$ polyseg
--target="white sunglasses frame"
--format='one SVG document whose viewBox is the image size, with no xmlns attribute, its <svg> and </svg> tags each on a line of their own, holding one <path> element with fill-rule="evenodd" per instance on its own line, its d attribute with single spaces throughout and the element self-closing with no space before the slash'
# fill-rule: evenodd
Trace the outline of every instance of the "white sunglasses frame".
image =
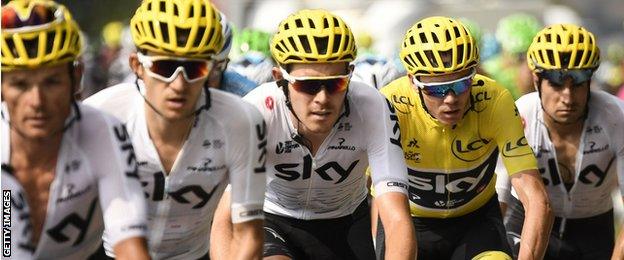
<svg viewBox="0 0 624 260">
<path fill-rule="evenodd" d="M 418 81 L 417 77 L 416 76 L 412 76 L 412 83 L 418 87 L 418 88 L 422 89 L 426 86 L 437 86 L 450 84 L 466 80 L 470 78 L 473 78 L 476 74 L 476 69 L 473 69 L 471 73 L 468 75 L 464 77 L 455 80 L 444 82 L 437 82 L 425 83 Z"/>
<path fill-rule="evenodd" d="M 214 66 L 214 60 L 206 60 L 187 58 L 168 56 L 149 56 L 137 51 L 137 57 L 139 62 L 146 70 L 147 74 L 151 77 L 155 78 L 166 83 L 170 83 L 174 81 L 181 72 L 185 81 L 189 83 L 193 83 L 197 82 L 206 78 L 210 75 L 210 72 Z M 170 77 L 166 78 L 163 76 L 151 71 L 150 69 L 154 61 L 159 60 L 165 60 L 188 61 L 196 61 L 205 62 L 208 67 L 208 73 L 206 76 L 200 77 L 190 80 L 183 66 L 178 66 L 174 72 Z"/>
<path fill-rule="evenodd" d="M 300 77 L 296 77 L 289 75 L 287 71 L 281 67 L 279 67 L 280 70 L 282 74 L 282 77 L 290 83 L 293 84 L 297 81 L 314 80 L 329 80 L 333 79 L 346 78 L 350 81 L 350 80 L 352 76 L 352 71 L 354 71 L 350 69 L 349 74 L 342 75 L 328 76 L 324 76 Z"/>
</svg>

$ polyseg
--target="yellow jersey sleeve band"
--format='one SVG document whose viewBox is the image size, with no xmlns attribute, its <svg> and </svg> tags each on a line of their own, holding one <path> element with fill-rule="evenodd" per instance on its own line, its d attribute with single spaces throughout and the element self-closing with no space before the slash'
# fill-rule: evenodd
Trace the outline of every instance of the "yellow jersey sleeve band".
<svg viewBox="0 0 624 260">
<path fill-rule="evenodd" d="M 475 75 L 467 111 L 461 121 L 453 126 L 447 126 L 439 122 L 424 110 L 422 102 L 416 90 L 412 88 L 407 76 L 398 79 L 380 90 L 386 96 L 396 109 L 401 131 L 401 142 L 408 171 L 410 208 L 412 216 L 442 218 L 455 217 L 467 214 L 483 206 L 495 193 L 495 171 L 498 154 L 500 154 L 511 175 L 528 169 L 537 169 L 536 161 L 531 149 L 527 144 L 521 121 L 510 94 L 492 80 L 481 75 Z"/>
</svg>

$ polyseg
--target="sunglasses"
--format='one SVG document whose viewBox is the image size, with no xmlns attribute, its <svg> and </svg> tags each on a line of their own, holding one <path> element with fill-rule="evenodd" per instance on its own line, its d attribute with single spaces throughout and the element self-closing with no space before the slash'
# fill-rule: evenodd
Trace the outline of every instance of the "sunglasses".
<svg viewBox="0 0 624 260">
<path fill-rule="evenodd" d="M 424 83 L 417 80 L 416 76 L 413 76 L 412 79 L 413 83 L 427 95 L 432 96 L 437 98 L 441 98 L 445 97 L 448 93 L 452 91 L 456 95 L 460 95 L 464 93 L 469 90 L 472 84 L 473 78 L 477 71 L 473 70 L 472 73 L 467 76 L 452 81 L 446 82 Z"/>
<path fill-rule="evenodd" d="M 550 70 L 543 70 L 538 73 L 539 77 L 548 80 L 552 84 L 556 86 L 563 86 L 565 82 L 566 78 L 571 78 L 573 85 L 580 85 L 590 80 L 593 74 L 593 70 L 589 69 L 566 70 L 562 69 L 552 69 Z"/>
<path fill-rule="evenodd" d="M 51 23 L 57 21 L 64 21 L 63 9 L 48 5 L 38 3 L 31 6 L 26 17 L 21 13 L 17 12 L 12 6 L 8 6 L 2 7 L 2 16 L 1 21 L 3 30 L 18 32 L 16 31 L 28 30 L 26 31 L 35 30 L 45 27 Z"/>
<path fill-rule="evenodd" d="M 215 62 L 199 59 L 193 59 L 177 57 L 163 56 L 148 56 L 137 52 L 138 60 L 147 70 L 148 75 L 164 82 L 171 83 L 177 76 L 181 72 L 185 80 L 189 83 L 193 83 L 202 80 L 208 76 Z"/>
<path fill-rule="evenodd" d="M 280 67 L 282 74 L 283 78 L 289 82 L 296 91 L 308 94 L 313 95 L 317 94 L 324 87 L 329 94 L 334 94 L 345 91 L 347 90 L 351 76 L 351 72 L 346 75 L 331 76 L 313 77 L 294 77 L 289 75 L 284 69 Z"/>
</svg>

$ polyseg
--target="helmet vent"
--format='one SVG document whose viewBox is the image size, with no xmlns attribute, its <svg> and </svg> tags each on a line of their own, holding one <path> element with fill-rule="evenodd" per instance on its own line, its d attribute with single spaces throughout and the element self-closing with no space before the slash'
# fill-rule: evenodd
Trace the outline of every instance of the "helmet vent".
<svg viewBox="0 0 624 260">
<path fill-rule="evenodd" d="M 202 38 L 198 33 L 197 37 L 195 37 L 194 42 L 194 46 L 199 46 L 201 42 Z M 206 27 L 200 26 L 197 28 L 198 32 L 206 32 Z M 209 40 L 212 37 L 213 31 L 215 29 L 211 28 L 209 34 Z"/>
<path fill-rule="evenodd" d="M 439 40 L 436 34 L 432 34 L 433 42 L 435 43 L 439 43 Z"/>
<path fill-rule="evenodd" d="M 159 8 L 160 12 L 166 12 L 166 5 L 164 1 L 160 1 L 162 2 L 159 2 Z"/>
<path fill-rule="evenodd" d="M 315 24 L 312 20 L 313 19 L 308 18 L 308 21 L 310 28 L 316 29 Z"/>
<path fill-rule="evenodd" d="M 301 20 L 302 19 L 296 19 L 295 22 L 297 27 L 299 28 L 303 28 L 303 24 Z"/>
<path fill-rule="evenodd" d="M 161 33 L 163 40 L 163 42 L 170 42 L 170 39 L 168 29 L 166 24 L 164 23 L 159 23 L 159 25 Z M 185 37 L 179 37 L 179 39 L 182 38 L 187 38 Z M 155 21 L 154 23 L 156 23 Z"/>
<path fill-rule="evenodd" d="M 178 7 L 177 5 L 174 5 L 173 9 L 174 7 L 173 12 L 174 16 L 179 16 L 179 12 Z"/>
<path fill-rule="evenodd" d="M 47 41 L 45 53 L 51 53 L 54 46 L 54 32 L 48 32 L 47 35 Z"/>
<path fill-rule="evenodd" d="M 329 23 L 327 18 L 322 19 L 324 20 L 323 25 L 324 27 L 322 28 L 329 28 Z"/>
<path fill-rule="evenodd" d="M 26 50 L 27 54 L 30 59 L 33 59 L 37 57 L 38 51 L 38 43 L 40 38 L 38 37 L 34 39 L 25 39 L 23 40 L 24 46 Z"/>
<path fill-rule="evenodd" d="M 340 44 L 342 39 L 342 35 L 340 35 L 336 34 L 334 38 L 333 46 L 333 50 L 332 50 L 334 53 L 339 51 Z M 346 37 L 345 41 L 348 42 L 350 40 L 348 35 L 344 36 Z M 321 46 L 326 45 L 328 44 L 321 44 Z"/>
<path fill-rule="evenodd" d="M 555 61 L 555 59 L 554 54 L 552 50 L 547 50 L 546 52 L 548 59 L 548 63 L 554 63 Z"/>
<path fill-rule="evenodd" d="M 311 48 L 309 42 L 306 36 L 304 35 L 299 35 L 298 37 L 304 50 L 309 53 Z"/>
<path fill-rule="evenodd" d="M 581 63 L 581 59 L 582 59 L 585 53 L 585 50 L 581 50 L 576 54 L 574 62 L 574 67 L 578 67 Z"/>
</svg>

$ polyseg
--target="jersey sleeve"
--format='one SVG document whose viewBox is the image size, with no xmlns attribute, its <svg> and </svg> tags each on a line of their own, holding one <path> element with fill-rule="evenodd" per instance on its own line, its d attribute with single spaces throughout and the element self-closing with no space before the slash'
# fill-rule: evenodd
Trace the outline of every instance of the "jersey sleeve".
<svg viewBox="0 0 624 260">
<path fill-rule="evenodd" d="M 498 158 L 495 172 L 496 174 L 496 190 L 499 202 L 509 203 L 510 198 L 511 194 L 511 182 L 504 164 L 499 153 L 499 158 Z"/>
<path fill-rule="evenodd" d="M 620 100 L 615 100 L 616 104 L 616 112 L 617 118 L 613 122 L 617 125 L 611 129 L 617 131 L 609 136 L 613 136 L 613 143 L 615 152 L 617 167 L 617 175 L 621 194 L 624 196 L 624 135 L 621 130 L 624 129 L 624 103 Z"/>
<path fill-rule="evenodd" d="M 92 138 L 98 142 L 91 141 L 90 149 L 94 151 L 95 160 L 90 161 L 95 171 L 98 181 L 99 198 L 102 209 L 106 233 L 107 244 L 115 246 L 117 242 L 133 237 L 145 237 L 147 229 L 146 203 L 138 175 L 138 165 L 130 137 L 124 125 L 111 117 L 105 117 L 107 127 L 92 127 L 93 134 Z"/>
<path fill-rule="evenodd" d="M 251 105 L 241 101 L 243 111 L 240 117 L 230 122 L 230 128 L 232 131 L 228 136 L 228 143 L 227 158 L 229 158 L 229 164 L 228 169 L 231 188 L 231 201 L 232 223 L 239 223 L 257 219 L 263 219 L 263 211 L 264 195 L 266 188 L 266 156 L 267 134 L 265 122 L 257 109 Z"/>
<path fill-rule="evenodd" d="M 508 91 L 503 90 L 494 104 L 490 118 L 484 123 L 491 124 L 495 124 L 494 130 L 493 135 L 499 149 L 502 161 L 509 176 L 521 171 L 533 169 L 537 169 L 537 162 L 532 150 L 529 145 L 525 136 L 520 116 L 517 108 L 511 96 Z"/>
<path fill-rule="evenodd" d="M 407 169 L 404 159 L 400 141 L 401 139 L 398 118 L 392 105 L 382 94 L 370 88 L 372 102 L 363 107 L 369 111 L 365 114 L 368 118 L 365 119 L 368 124 L 368 154 L 370 173 L 372 180 L 372 185 L 376 198 L 388 192 L 399 192 L 407 195 Z"/>
</svg>

